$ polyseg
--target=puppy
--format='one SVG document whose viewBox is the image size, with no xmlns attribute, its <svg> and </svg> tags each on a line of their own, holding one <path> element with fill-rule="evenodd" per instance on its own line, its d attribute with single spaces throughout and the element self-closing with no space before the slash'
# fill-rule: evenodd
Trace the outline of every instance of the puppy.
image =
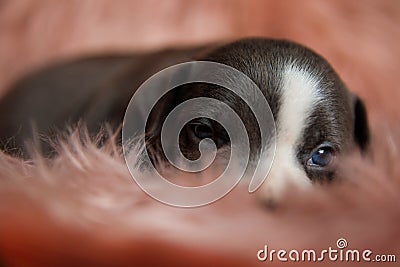
<svg viewBox="0 0 400 267">
<path fill-rule="evenodd" d="M 51 138 L 59 131 L 80 121 L 86 124 L 90 133 L 96 133 L 105 122 L 116 128 L 121 124 L 126 107 L 136 88 L 154 73 L 170 65 L 191 60 L 212 61 L 228 65 L 240 71 L 253 80 L 269 103 L 277 127 L 276 150 L 275 158 L 269 177 L 261 188 L 262 194 L 268 199 L 277 199 L 288 183 L 306 187 L 317 181 L 330 180 L 334 178 L 338 157 L 355 149 L 363 151 L 368 147 L 369 135 L 365 107 L 360 99 L 349 92 L 338 76 L 326 61 L 309 49 L 289 41 L 265 39 L 244 39 L 223 46 L 177 50 L 170 50 L 149 54 L 82 59 L 50 67 L 26 78 L 16 84 L 0 102 L 0 138 L 4 150 L 11 151 L 16 149 L 25 157 L 27 153 L 26 144 L 37 133 Z M 240 98 L 224 88 L 208 84 L 197 83 L 178 87 L 162 99 L 152 111 L 147 127 L 147 142 L 154 152 L 153 156 L 162 155 L 160 148 L 160 136 L 162 123 L 171 110 L 179 104 L 189 99 L 200 96 L 215 98 L 229 105 L 243 120 L 250 139 L 251 158 L 255 159 L 260 141 L 260 133 L 257 122 L 249 108 Z M 218 122 L 205 118 L 199 118 L 189 122 L 183 129 L 180 136 L 180 145 L 183 153 L 187 158 L 195 159 L 199 156 L 198 143 L 205 138 L 212 138 L 220 151 L 230 145 L 229 136 Z"/>
</svg>

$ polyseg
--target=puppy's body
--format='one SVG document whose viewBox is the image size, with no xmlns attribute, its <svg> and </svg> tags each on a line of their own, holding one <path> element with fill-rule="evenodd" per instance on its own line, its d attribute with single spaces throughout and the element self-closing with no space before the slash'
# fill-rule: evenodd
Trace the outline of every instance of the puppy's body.
<svg viewBox="0 0 400 267">
<path fill-rule="evenodd" d="M 244 73 L 256 83 L 269 103 L 277 125 L 277 148 L 274 164 L 267 182 L 263 187 L 265 195 L 276 197 L 288 182 L 308 186 L 312 180 L 331 179 L 334 175 L 335 156 L 349 152 L 356 145 L 363 150 L 368 142 L 368 132 L 364 108 L 361 102 L 347 90 L 339 78 L 326 61 L 311 51 L 299 45 L 285 41 L 261 39 L 249 39 L 236 42 L 203 52 L 199 49 L 171 51 L 145 55 L 113 57 L 80 60 L 49 68 L 22 81 L 0 102 L 0 118 L 1 140 L 8 147 L 24 147 L 24 143 L 32 136 L 32 124 L 40 134 L 52 135 L 55 128 L 61 129 L 80 120 L 86 124 L 91 132 L 96 132 L 102 124 L 108 123 L 116 127 L 121 123 L 128 102 L 140 84 L 157 71 L 174 64 L 195 59 L 219 62 L 233 67 Z M 257 147 L 260 143 L 258 125 L 249 109 L 240 98 L 223 88 L 206 84 L 192 84 L 178 88 L 159 103 L 150 117 L 150 124 L 148 128 L 150 139 L 157 151 L 162 123 L 166 116 L 176 105 L 190 98 L 201 96 L 216 98 L 230 105 L 244 121 L 249 134 L 253 156 L 257 154 Z M 184 129 L 180 140 L 184 154 L 189 158 L 198 158 L 198 145 L 201 139 L 207 137 L 213 139 L 219 149 L 229 145 L 229 139 L 225 131 L 214 121 L 202 118 L 189 123 Z"/>
<path fill-rule="evenodd" d="M 81 59 L 48 67 L 30 75 L 16 83 L 8 95 L 0 100 L 0 139 L 3 147 L 11 150 L 17 148 L 26 155 L 26 142 L 32 139 L 35 131 L 45 136 L 53 136 L 68 126 L 74 126 L 79 120 L 88 127 L 90 133 L 96 133 L 106 122 L 115 128 L 121 124 L 123 116 L 130 99 L 136 90 L 145 80 L 158 71 L 171 65 L 189 60 L 198 49 L 189 49 L 187 50 L 168 50 L 156 53 L 132 55 L 114 55 Z"/>
</svg>

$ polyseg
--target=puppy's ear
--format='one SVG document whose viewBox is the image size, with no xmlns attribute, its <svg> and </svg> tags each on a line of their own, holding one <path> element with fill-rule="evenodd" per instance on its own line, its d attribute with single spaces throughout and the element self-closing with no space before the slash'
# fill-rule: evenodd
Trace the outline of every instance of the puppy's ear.
<svg viewBox="0 0 400 267">
<path fill-rule="evenodd" d="M 370 140 L 370 136 L 368 123 L 367 114 L 365 106 L 363 102 L 358 96 L 354 96 L 353 99 L 353 116 L 354 120 L 353 125 L 353 135 L 355 143 L 356 143 L 363 152 L 367 149 Z"/>
</svg>

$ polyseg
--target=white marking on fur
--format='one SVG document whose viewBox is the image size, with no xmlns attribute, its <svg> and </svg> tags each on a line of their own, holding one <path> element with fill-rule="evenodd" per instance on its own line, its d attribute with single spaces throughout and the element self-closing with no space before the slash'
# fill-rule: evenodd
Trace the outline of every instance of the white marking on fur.
<svg viewBox="0 0 400 267">
<path fill-rule="evenodd" d="M 300 141 L 306 125 L 306 121 L 316 103 L 322 99 L 318 89 L 318 80 L 309 73 L 294 65 L 290 65 L 285 70 L 283 74 L 283 82 L 281 90 L 281 105 L 277 117 L 277 148 L 274 161 L 269 175 L 261 190 L 264 198 L 272 199 L 276 199 L 289 184 L 293 184 L 305 188 L 312 184 L 296 157 L 296 148 Z"/>
</svg>

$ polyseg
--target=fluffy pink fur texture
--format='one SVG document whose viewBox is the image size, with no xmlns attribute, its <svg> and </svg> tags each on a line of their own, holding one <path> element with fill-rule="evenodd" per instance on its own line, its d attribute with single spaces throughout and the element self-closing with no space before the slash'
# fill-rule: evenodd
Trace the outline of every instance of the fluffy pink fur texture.
<svg viewBox="0 0 400 267">
<path fill-rule="evenodd" d="M 321 249 L 335 248 L 338 238 L 346 238 L 349 249 L 370 249 L 375 254 L 396 254 L 397 263 L 374 263 L 378 266 L 397 266 L 400 259 L 400 166 L 398 162 L 400 143 L 398 124 L 400 91 L 398 91 L 400 62 L 400 5 L 398 1 L 349 1 L 345 0 L 325 1 L 292 1 L 222 0 L 188 1 L 184 0 L 162 1 L 155 0 L 145 1 L 11 1 L 0 1 L 0 72 L 0 94 L 4 93 L 12 82 L 26 72 L 56 60 L 94 53 L 152 50 L 160 47 L 195 44 L 257 35 L 269 37 L 286 38 L 302 43 L 322 54 L 333 65 L 350 89 L 360 95 L 366 102 L 373 134 L 371 150 L 366 159 L 354 154 L 350 159 L 342 159 L 342 181 L 326 186 L 318 186 L 307 192 L 290 189 L 276 209 L 266 208 L 244 188 L 239 187 L 216 203 L 197 209 L 182 209 L 166 206 L 155 201 L 140 190 L 131 178 L 118 148 L 111 142 L 100 148 L 91 143 L 81 144 L 74 135 L 62 147 L 60 156 L 50 161 L 37 156 L 31 163 L 0 154 L 0 266 L 249 266 L 300 265 L 309 266 L 309 262 L 258 262 L 256 253 L 266 245 L 271 249 Z M 321 265 L 332 266 L 375 265 L 367 262 L 351 263 L 325 261 Z"/>
<path fill-rule="evenodd" d="M 336 239 L 345 238 L 348 243 L 348 249 L 372 250 L 374 254 L 395 254 L 399 261 L 400 241 L 400 193 L 400 168 L 397 163 L 400 145 L 398 131 L 381 126 L 373 128 L 376 133 L 369 157 L 363 158 L 357 155 L 342 160 L 342 181 L 328 185 L 317 186 L 308 192 L 290 189 L 275 209 L 267 208 L 257 201 L 257 197 L 247 193 L 245 187 L 239 187 L 216 203 L 201 208 L 189 209 L 169 207 L 152 199 L 139 189 L 130 176 L 119 149 L 111 140 L 100 149 L 92 142 L 80 143 L 75 132 L 68 141 L 60 146 L 61 156 L 49 161 L 38 156 L 31 162 L 27 162 L 1 154 L 0 173 L 0 259 L 5 266 L 188 266 L 250 266 L 259 264 L 255 254 L 266 245 L 271 249 L 313 249 L 317 250 L 336 248 Z M 344 265 L 341 261 L 329 262 L 326 258 L 325 265 Z M 276 260 L 265 264 L 272 265 L 281 263 Z M 359 262 L 368 266 L 370 262 Z"/>
</svg>

